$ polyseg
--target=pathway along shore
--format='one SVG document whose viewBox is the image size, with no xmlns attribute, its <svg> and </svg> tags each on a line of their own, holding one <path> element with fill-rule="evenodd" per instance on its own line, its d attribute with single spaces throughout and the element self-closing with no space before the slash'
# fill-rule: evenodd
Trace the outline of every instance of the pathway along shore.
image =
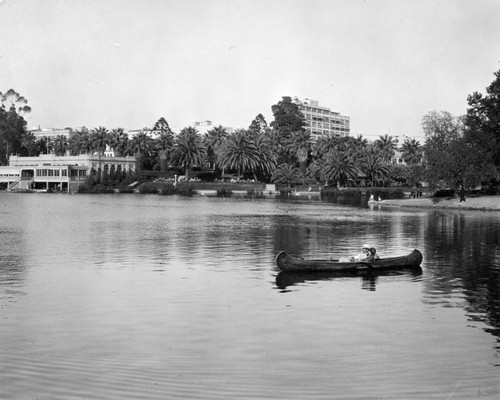
<svg viewBox="0 0 500 400">
<path fill-rule="evenodd" d="M 500 195 L 498 196 L 489 196 L 467 197 L 464 202 L 460 202 L 458 198 L 430 198 L 426 197 L 406 199 L 390 199 L 381 201 L 379 205 L 388 206 L 406 207 L 429 208 L 443 209 L 472 210 L 500 211 Z"/>
</svg>

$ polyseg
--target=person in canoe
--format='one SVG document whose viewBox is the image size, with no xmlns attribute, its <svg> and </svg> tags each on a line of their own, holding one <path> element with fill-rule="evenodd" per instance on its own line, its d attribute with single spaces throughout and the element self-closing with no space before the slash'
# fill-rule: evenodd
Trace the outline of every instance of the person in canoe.
<svg viewBox="0 0 500 400">
<path fill-rule="evenodd" d="M 364 261 L 371 262 L 379 259 L 380 258 L 376 252 L 376 250 L 374 247 L 370 247 L 369 249 L 370 255 L 362 261 Z"/>
<path fill-rule="evenodd" d="M 355 256 L 348 257 L 343 257 L 338 261 L 343 262 L 357 262 L 355 261 L 371 262 L 379 259 L 379 257 L 377 253 L 375 248 L 365 243 L 362 247 L 362 252 Z"/>
<path fill-rule="evenodd" d="M 362 247 L 362 252 L 355 256 L 350 257 L 349 261 L 362 261 L 368 258 L 371 254 L 370 250 L 371 246 L 367 244 L 364 244 Z"/>
</svg>

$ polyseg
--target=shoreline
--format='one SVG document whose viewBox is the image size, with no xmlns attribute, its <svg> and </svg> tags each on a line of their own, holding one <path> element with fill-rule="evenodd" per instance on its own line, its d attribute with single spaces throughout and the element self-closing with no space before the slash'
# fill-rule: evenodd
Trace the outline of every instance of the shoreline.
<svg viewBox="0 0 500 400">
<path fill-rule="evenodd" d="M 466 197 L 465 202 L 460 202 L 458 197 L 454 198 L 438 198 L 428 197 L 395 199 L 388 199 L 382 200 L 373 204 L 367 204 L 371 207 L 377 206 L 392 207 L 397 207 L 437 209 L 459 210 L 482 211 L 500 211 L 500 195 L 486 195 L 484 196 L 478 196 Z M 204 188 L 201 186 L 193 189 L 193 193 L 197 195 L 210 197 L 217 196 L 218 190 L 211 187 Z M 298 191 L 289 193 L 292 196 L 313 198 L 314 197 L 321 197 L 321 192 L 315 191 Z M 221 185 L 221 190 L 227 190 L 232 195 L 239 197 L 246 195 L 250 195 L 248 188 L 241 190 L 235 190 L 227 187 L 228 185 Z M 276 190 L 265 190 L 256 192 L 265 197 L 275 197 L 280 195 L 280 192 Z M 43 190 L 30 190 L 22 192 L 40 193 L 49 191 Z M 151 194 L 155 193 L 162 194 L 159 188 L 158 190 L 142 193 L 145 194 Z M 9 192 L 5 190 L 0 190 L 0 193 L 19 193 L 22 191 L 15 191 Z M 138 193 L 140 192 L 136 189 L 128 193 Z M 114 193 L 122 193 L 121 191 L 114 189 Z M 100 193 L 101 194 L 112 193 L 109 191 Z M 98 193 L 94 193 L 88 192 L 92 194 L 100 194 Z"/>
<path fill-rule="evenodd" d="M 443 209 L 466 210 L 498 211 L 500 211 L 500 195 L 493 196 L 466 197 L 465 202 L 460 202 L 458 198 L 432 198 L 426 197 L 407 199 L 393 199 L 383 200 L 378 204 L 382 206 L 401 207 L 426 208 Z"/>
</svg>

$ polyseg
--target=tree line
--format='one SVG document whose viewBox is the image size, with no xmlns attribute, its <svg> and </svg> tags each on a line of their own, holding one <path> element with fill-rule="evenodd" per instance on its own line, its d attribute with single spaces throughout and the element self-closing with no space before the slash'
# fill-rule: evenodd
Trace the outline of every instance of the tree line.
<svg viewBox="0 0 500 400">
<path fill-rule="evenodd" d="M 205 167 L 219 174 L 231 172 L 239 179 L 243 177 L 289 185 L 308 181 L 316 181 L 329 186 L 385 186 L 394 184 L 415 185 L 425 180 L 433 186 L 454 187 L 459 184 L 471 187 L 481 183 L 493 184 L 499 181 L 500 145 L 500 70 L 484 96 L 476 92 L 468 97 L 468 115 L 456 117 L 445 111 L 432 111 L 423 116 L 422 127 L 425 134 L 425 143 L 406 137 L 402 143 L 390 135 L 381 135 L 373 142 L 361 137 L 322 137 L 313 144 L 305 128 L 305 117 L 288 95 L 271 107 L 274 119 L 269 125 L 262 114 L 258 114 L 246 129 L 237 129 L 229 133 L 220 125 L 202 135 L 193 127 L 185 127 L 177 133 L 173 132 L 165 118 L 161 118 L 150 128 L 145 128 L 131 138 L 122 128 L 110 129 L 99 127 L 89 130 L 85 128 L 76 131 L 69 140 L 65 136 L 37 138 L 27 130 L 23 115 L 30 110 L 25 99 L 11 89 L 1 97 L 2 105 L 0 112 L 0 162 L 5 163 L 9 154 L 34 155 L 50 152 L 60 155 L 85 153 L 103 155 L 106 147 L 111 148 L 116 156 L 136 155 L 142 169 L 164 171 L 173 166 L 182 167 L 188 180 L 193 167 Z M 398 151 L 406 164 L 394 164 L 392 160 Z"/>
<path fill-rule="evenodd" d="M 465 115 L 455 116 L 446 111 L 427 113 L 423 118 L 422 124 L 425 135 L 425 177 L 431 185 L 441 185 L 453 188 L 462 185 L 468 189 L 482 184 L 493 187 L 500 181 L 500 70 L 494 73 L 495 78 L 486 89 L 486 94 L 475 92 L 467 97 L 468 109 Z"/>
</svg>

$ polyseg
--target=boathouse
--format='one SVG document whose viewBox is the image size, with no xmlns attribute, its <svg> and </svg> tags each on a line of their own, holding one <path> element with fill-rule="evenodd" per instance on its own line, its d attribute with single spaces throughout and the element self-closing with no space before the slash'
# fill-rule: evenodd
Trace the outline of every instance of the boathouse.
<svg viewBox="0 0 500 400">
<path fill-rule="evenodd" d="M 24 157 L 11 155 L 9 159 L 9 166 L 0 166 L 0 185 L 6 186 L 7 191 L 44 191 L 48 190 L 72 192 L 77 192 L 79 187 L 93 171 L 100 174 L 135 173 L 137 161 L 135 156 L 117 157 L 110 157 L 84 154 L 75 156 L 57 156 L 53 154 L 42 154 L 36 157 Z"/>
</svg>

